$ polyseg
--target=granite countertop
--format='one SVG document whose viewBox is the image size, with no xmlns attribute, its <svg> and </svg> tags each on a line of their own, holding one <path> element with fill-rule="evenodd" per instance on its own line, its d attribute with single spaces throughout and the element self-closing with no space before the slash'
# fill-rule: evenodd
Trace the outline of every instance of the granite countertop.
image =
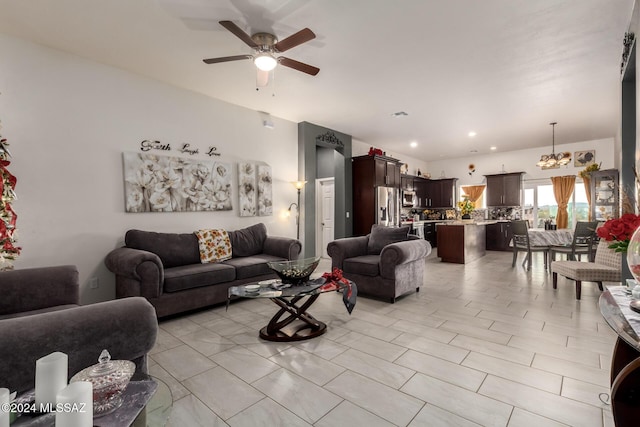
<svg viewBox="0 0 640 427">
<path fill-rule="evenodd" d="M 445 221 L 441 224 L 438 225 L 462 226 L 469 225 L 483 226 L 496 223 L 499 221 L 493 220 L 474 221 L 472 220 L 451 220 L 449 221 Z"/>
</svg>

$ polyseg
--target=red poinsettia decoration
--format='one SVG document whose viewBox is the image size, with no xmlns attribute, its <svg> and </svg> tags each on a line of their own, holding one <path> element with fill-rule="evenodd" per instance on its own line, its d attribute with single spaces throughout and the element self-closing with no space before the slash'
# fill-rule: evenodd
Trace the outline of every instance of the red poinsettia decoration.
<svg viewBox="0 0 640 427">
<path fill-rule="evenodd" d="M 21 248 L 16 246 L 14 236 L 17 216 L 11 205 L 12 201 L 16 198 L 14 190 L 17 182 L 16 177 L 9 172 L 8 167 L 10 164 L 10 153 L 8 149 L 8 143 L 6 139 L 0 137 L 0 184 L 3 188 L 0 188 L 0 271 L 13 268 L 13 262 L 20 253 Z"/>
<path fill-rule="evenodd" d="M 618 219 L 612 219 L 605 222 L 605 224 L 598 228 L 597 231 L 598 236 L 608 241 L 614 242 L 608 246 L 613 249 L 617 252 L 627 252 L 629 241 L 631 237 L 638 227 L 640 227 L 640 215 L 632 214 L 628 213 L 623 215 Z"/>
</svg>

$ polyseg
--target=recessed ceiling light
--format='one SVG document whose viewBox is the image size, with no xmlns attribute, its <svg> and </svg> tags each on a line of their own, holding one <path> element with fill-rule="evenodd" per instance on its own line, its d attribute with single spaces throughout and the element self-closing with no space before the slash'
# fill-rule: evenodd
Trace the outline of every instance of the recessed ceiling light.
<svg viewBox="0 0 640 427">
<path fill-rule="evenodd" d="M 412 141 L 410 144 L 411 147 L 414 148 L 418 146 L 418 143 L 416 141 Z"/>
<path fill-rule="evenodd" d="M 396 118 L 404 116 L 408 116 L 408 113 L 407 113 L 403 111 L 399 111 L 391 114 L 392 117 Z"/>
<path fill-rule="evenodd" d="M 491 146 L 490 149 L 494 151 L 498 148 L 495 146 Z"/>
<path fill-rule="evenodd" d="M 474 137 L 478 134 L 474 131 L 470 131 L 468 134 L 469 137 Z"/>
</svg>

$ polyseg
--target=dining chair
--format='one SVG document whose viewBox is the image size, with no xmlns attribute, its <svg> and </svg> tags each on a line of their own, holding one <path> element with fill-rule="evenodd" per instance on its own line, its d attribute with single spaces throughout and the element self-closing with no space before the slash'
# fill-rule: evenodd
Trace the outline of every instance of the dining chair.
<svg viewBox="0 0 640 427">
<path fill-rule="evenodd" d="M 557 290 L 557 278 L 558 274 L 575 281 L 576 297 L 577 301 L 581 299 L 581 286 L 583 281 L 596 282 L 600 290 L 603 291 L 603 281 L 612 282 L 621 282 L 621 253 L 609 248 L 609 242 L 601 239 L 597 248 L 594 262 L 566 261 L 555 261 L 551 263 L 551 267 L 553 288 Z"/>
<path fill-rule="evenodd" d="M 592 242 L 596 234 L 596 230 L 598 223 L 597 221 L 578 221 L 576 225 L 571 243 L 563 245 L 551 245 L 549 253 L 551 262 L 556 260 L 556 253 L 566 254 L 568 260 L 576 260 L 576 255 L 578 260 L 581 260 L 581 255 L 587 255 L 589 261 L 593 261 L 591 256 L 593 251 Z"/>
<path fill-rule="evenodd" d="M 547 262 L 549 247 L 547 246 L 533 246 L 530 244 L 528 221 L 524 220 L 513 220 L 510 224 L 510 229 L 512 234 L 513 256 L 512 267 L 514 267 L 516 262 L 518 253 L 523 252 L 527 253 L 526 257 L 523 261 L 523 267 L 525 262 L 527 262 L 527 270 L 530 270 L 532 265 L 532 252 L 542 252 L 544 257 L 544 266 L 547 270 Z"/>
</svg>

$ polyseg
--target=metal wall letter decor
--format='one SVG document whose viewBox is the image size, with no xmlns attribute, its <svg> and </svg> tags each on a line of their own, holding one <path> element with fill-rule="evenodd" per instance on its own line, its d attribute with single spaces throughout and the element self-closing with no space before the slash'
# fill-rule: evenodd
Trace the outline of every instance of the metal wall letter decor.
<svg viewBox="0 0 640 427">
<path fill-rule="evenodd" d="M 322 142 L 330 144 L 339 146 L 340 147 L 344 147 L 344 143 L 336 136 L 334 132 L 330 131 L 327 131 L 326 133 L 316 136 L 316 142 Z"/>
<path fill-rule="evenodd" d="M 621 74 L 623 73 L 629 58 L 631 51 L 631 47 L 633 43 L 635 36 L 633 32 L 626 32 L 624 37 L 623 44 L 624 48 L 623 49 L 621 64 Z"/>
</svg>

